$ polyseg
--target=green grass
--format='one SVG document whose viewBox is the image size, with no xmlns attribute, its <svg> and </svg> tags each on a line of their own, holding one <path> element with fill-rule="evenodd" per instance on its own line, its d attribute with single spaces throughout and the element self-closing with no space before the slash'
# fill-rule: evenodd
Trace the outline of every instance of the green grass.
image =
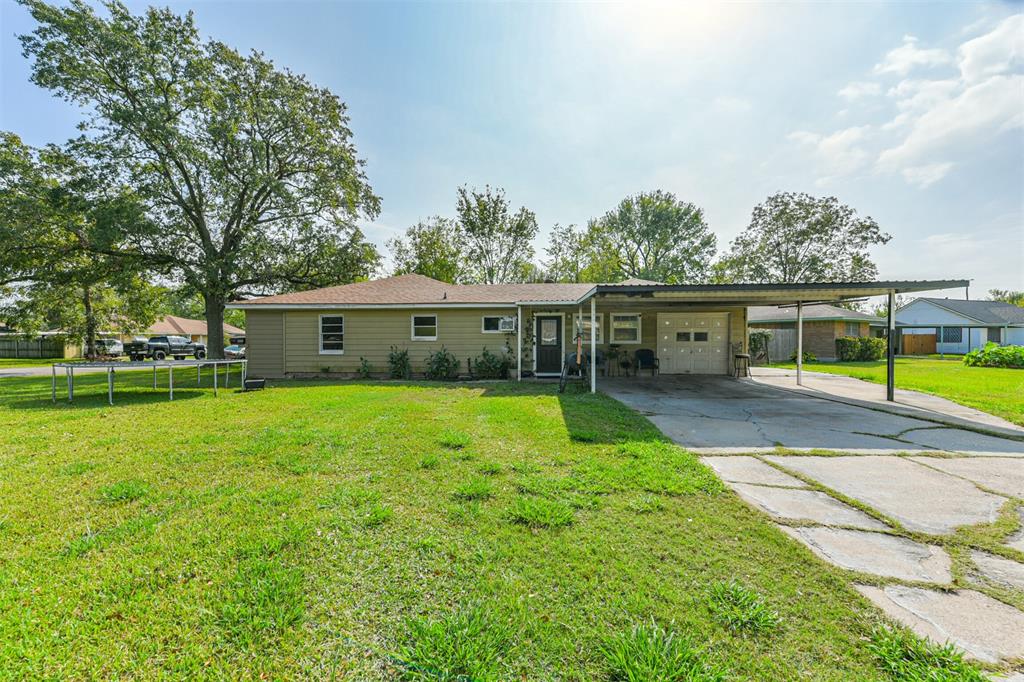
<svg viewBox="0 0 1024 682">
<path fill-rule="evenodd" d="M 194 376 L 175 377 L 175 401 L 150 387 L 151 373 L 120 372 L 116 379 L 115 406 L 106 405 L 105 375 L 79 376 L 74 404 L 49 402 L 50 377 L 0 379 L 0 677 L 15 679 L 385 679 L 469 675 L 478 680 L 562 680 L 643 679 L 644 671 L 727 673 L 731 679 L 878 680 L 884 673 L 868 643 L 879 617 L 841 572 L 817 560 L 724 487 L 694 456 L 672 445 L 644 418 L 605 396 L 541 385 L 302 381 L 250 393 L 195 387 Z M 709 586 L 736 579 L 779 613 L 779 627 L 765 638 L 723 627 L 708 607 Z M 423 468 L 445 439 L 462 443 Z M 452 498 L 458 490 L 471 493 L 469 501 Z"/>
<path fill-rule="evenodd" d="M 936 395 L 1001 417 L 1019 425 L 1024 424 L 1024 370 L 1000 368 L 968 367 L 959 362 L 947 360 L 901 357 L 896 359 L 895 378 L 897 387 Z M 879 384 L 886 384 L 886 363 L 882 361 L 870 362 L 814 363 L 805 365 L 806 370 L 845 375 Z M 792 369 L 795 363 L 772 365 Z"/>
<path fill-rule="evenodd" d="M 758 594 L 735 581 L 735 580 L 713 584 L 709 598 L 709 606 L 716 619 L 724 626 L 734 631 L 761 634 L 769 633 L 778 628 L 779 624 L 778 614 L 766 604 Z"/>
<path fill-rule="evenodd" d="M 48 367 L 54 363 L 63 362 L 74 362 L 76 359 L 54 358 L 0 358 L 0 369 L 28 367 Z"/>
<path fill-rule="evenodd" d="M 872 633 L 870 647 L 889 678 L 895 682 L 987 682 L 988 678 L 975 666 L 965 661 L 961 653 L 951 645 L 938 645 L 930 643 L 901 628 L 880 627 Z"/>
</svg>

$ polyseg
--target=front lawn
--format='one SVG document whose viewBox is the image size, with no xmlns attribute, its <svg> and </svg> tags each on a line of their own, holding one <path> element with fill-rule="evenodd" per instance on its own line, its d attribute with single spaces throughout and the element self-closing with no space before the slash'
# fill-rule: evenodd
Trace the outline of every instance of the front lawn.
<svg viewBox="0 0 1024 682">
<path fill-rule="evenodd" d="M 557 394 L 551 385 L 464 385 L 296 382 L 249 394 L 193 388 L 178 378 L 174 403 L 149 388 L 151 374 L 124 372 L 117 377 L 116 406 L 105 405 L 105 375 L 80 376 L 74 405 L 50 404 L 48 377 L 0 380 L 0 665 L 8 678 L 251 678 L 452 679 L 461 672 L 479 680 L 616 679 L 669 665 L 692 680 L 877 680 L 882 677 L 867 638 L 878 617 L 841 576 L 740 501 L 692 456 L 671 445 L 642 417 L 603 395 Z"/>
<path fill-rule="evenodd" d="M 60 362 L 73 362 L 75 359 L 53 358 L 0 358 L 0 369 L 11 368 L 30 367 L 47 366 Z"/>
<path fill-rule="evenodd" d="M 909 389 L 937 395 L 961 404 L 999 416 L 1017 424 L 1024 425 L 1024 370 L 982 367 L 967 367 L 959 360 L 950 360 L 898 357 L 895 361 L 895 379 L 897 388 Z M 867 362 L 808 363 L 803 366 L 809 371 L 841 374 L 880 384 L 886 384 L 886 361 Z M 771 366 L 794 369 L 795 363 L 780 363 Z"/>
</svg>

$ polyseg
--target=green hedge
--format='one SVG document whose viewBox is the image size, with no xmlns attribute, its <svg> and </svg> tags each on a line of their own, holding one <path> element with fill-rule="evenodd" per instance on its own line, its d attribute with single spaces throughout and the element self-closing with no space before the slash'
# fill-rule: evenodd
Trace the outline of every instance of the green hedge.
<svg viewBox="0 0 1024 682">
<path fill-rule="evenodd" d="M 886 356 L 887 340 L 883 338 L 871 337 L 847 337 L 836 338 L 836 353 L 839 361 L 868 361 L 879 360 Z"/>
<path fill-rule="evenodd" d="M 1001 346 L 990 341 L 984 348 L 972 350 L 964 356 L 963 361 L 966 366 L 1017 368 L 1024 368 L 1024 346 Z"/>
</svg>

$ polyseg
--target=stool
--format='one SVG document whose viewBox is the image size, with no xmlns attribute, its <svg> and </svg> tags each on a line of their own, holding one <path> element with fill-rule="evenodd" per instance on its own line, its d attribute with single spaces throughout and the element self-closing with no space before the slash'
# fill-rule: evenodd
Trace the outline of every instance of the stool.
<svg viewBox="0 0 1024 682">
<path fill-rule="evenodd" d="M 742 376 L 749 377 L 751 376 L 750 369 L 750 354 L 738 353 L 734 355 L 734 375 L 737 379 Z"/>
</svg>

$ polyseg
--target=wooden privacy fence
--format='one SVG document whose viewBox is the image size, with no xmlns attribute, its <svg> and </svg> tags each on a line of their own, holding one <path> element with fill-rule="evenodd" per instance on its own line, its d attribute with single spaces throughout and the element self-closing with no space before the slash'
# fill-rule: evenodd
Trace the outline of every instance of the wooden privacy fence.
<svg viewBox="0 0 1024 682">
<path fill-rule="evenodd" d="M 770 362 L 788 361 L 791 356 L 795 354 L 797 345 L 797 335 L 795 329 L 772 329 L 772 336 L 768 342 L 768 351 Z M 765 364 L 764 358 L 753 358 L 759 364 Z"/>
<path fill-rule="evenodd" d="M 927 355 L 936 353 L 936 334 L 908 334 L 904 333 L 902 336 L 902 354 L 907 355 Z"/>
<path fill-rule="evenodd" d="M 64 340 L 48 338 L 29 340 L 7 337 L 9 338 L 0 338 L 0 357 L 7 358 L 64 358 Z"/>
</svg>

